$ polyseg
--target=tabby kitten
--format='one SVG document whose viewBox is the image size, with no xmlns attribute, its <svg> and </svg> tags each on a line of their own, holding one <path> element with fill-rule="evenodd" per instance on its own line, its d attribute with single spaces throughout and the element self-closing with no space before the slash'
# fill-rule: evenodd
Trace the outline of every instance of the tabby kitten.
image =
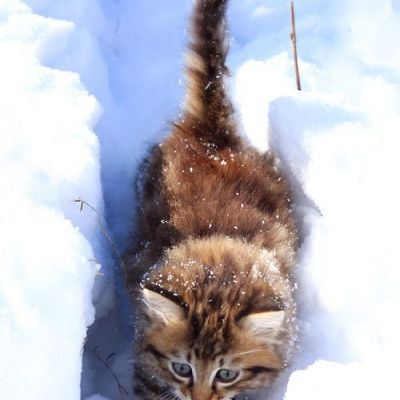
<svg viewBox="0 0 400 400">
<path fill-rule="evenodd" d="M 291 212 L 291 197 L 287 182 L 281 172 L 278 161 L 272 153 L 260 154 L 239 137 L 233 116 L 233 108 L 224 88 L 225 63 L 227 48 L 225 37 L 225 17 L 227 0 L 197 0 L 192 23 L 193 29 L 187 65 L 187 95 L 183 118 L 173 126 L 171 134 L 153 150 L 147 161 L 141 193 L 138 230 L 140 238 L 127 252 L 126 285 L 136 303 L 137 321 L 134 389 L 138 398 L 146 400 L 166 399 L 187 400 L 228 400 L 241 392 L 270 385 L 284 368 L 293 335 L 294 305 L 290 275 L 294 262 L 297 243 L 296 228 Z"/>
</svg>

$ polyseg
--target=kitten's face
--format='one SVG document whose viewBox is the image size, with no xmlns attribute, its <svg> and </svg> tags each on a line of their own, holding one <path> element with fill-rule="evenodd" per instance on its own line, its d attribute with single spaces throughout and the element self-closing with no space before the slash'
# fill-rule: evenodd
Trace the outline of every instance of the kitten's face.
<svg viewBox="0 0 400 400">
<path fill-rule="evenodd" d="M 203 315 L 203 324 L 197 327 L 193 316 L 187 315 L 181 307 L 161 294 L 144 289 L 143 298 L 146 306 L 149 323 L 141 339 L 140 363 L 145 367 L 147 373 L 157 377 L 162 387 L 160 395 L 165 394 L 165 399 L 196 400 L 227 400 L 244 391 L 256 389 L 270 385 L 283 366 L 282 353 L 279 336 L 284 322 L 284 311 L 263 312 L 246 316 L 237 321 L 221 321 L 215 324 L 218 315 Z"/>
</svg>

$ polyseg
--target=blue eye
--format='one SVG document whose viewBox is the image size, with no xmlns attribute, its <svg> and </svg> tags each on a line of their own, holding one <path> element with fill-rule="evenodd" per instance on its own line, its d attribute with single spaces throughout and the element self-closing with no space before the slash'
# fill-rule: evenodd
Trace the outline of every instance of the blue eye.
<svg viewBox="0 0 400 400">
<path fill-rule="evenodd" d="M 221 369 L 217 372 L 216 377 L 216 378 L 219 382 L 224 383 L 230 383 L 236 380 L 239 375 L 239 372 L 237 371 L 226 369 Z"/>
<path fill-rule="evenodd" d="M 172 363 L 172 368 L 175 373 L 179 376 L 185 378 L 190 378 L 192 375 L 192 370 L 190 365 L 185 363 L 173 362 Z"/>
</svg>

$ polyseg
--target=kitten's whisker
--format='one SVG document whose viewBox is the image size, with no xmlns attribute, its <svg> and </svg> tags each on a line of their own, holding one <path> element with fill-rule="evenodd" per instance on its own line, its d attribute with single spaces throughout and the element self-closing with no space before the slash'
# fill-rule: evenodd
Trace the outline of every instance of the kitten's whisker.
<svg viewBox="0 0 400 400">
<path fill-rule="evenodd" d="M 171 390 L 167 390 L 167 391 L 161 394 L 156 400 L 180 400 L 180 398 Z"/>
<path fill-rule="evenodd" d="M 164 397 L 170 393 L 170 390 L 167 391 L 163 393 L 159 396 L 158 396 L 156 400 L 162 400 L 166 398 Z"/>
<path fill-rule="evenodd" d="M 169 392 L 170 394 L 170 398 L 169 396 L 168 400 L 180 400 L 180 398 L 174 391 L 170 390 Z"/>
</svg>

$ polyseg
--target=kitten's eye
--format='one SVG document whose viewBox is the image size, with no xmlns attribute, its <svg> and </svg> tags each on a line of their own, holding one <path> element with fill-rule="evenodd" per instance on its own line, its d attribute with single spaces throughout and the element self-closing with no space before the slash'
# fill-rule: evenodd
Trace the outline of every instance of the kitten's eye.
<svg viewBox="0 0 400 400">
<path fill-rule="evenodd" d="M 172 362 L 172 368 L 175 373 L 179 376 L 185 378 L 190 378 L 192 375 L 192 370 L 190 365 L 188 364 L 176 362 Z"/>
<path fill-rule="evenodd" d="M 222 369 L 217 372 L 216 377 L 217 380 L 222 383 L 230 383 L 236 380 L 236 379 L 239 375 L 239 372 L 237 371 L 226 369 Z"/>
</svg>

